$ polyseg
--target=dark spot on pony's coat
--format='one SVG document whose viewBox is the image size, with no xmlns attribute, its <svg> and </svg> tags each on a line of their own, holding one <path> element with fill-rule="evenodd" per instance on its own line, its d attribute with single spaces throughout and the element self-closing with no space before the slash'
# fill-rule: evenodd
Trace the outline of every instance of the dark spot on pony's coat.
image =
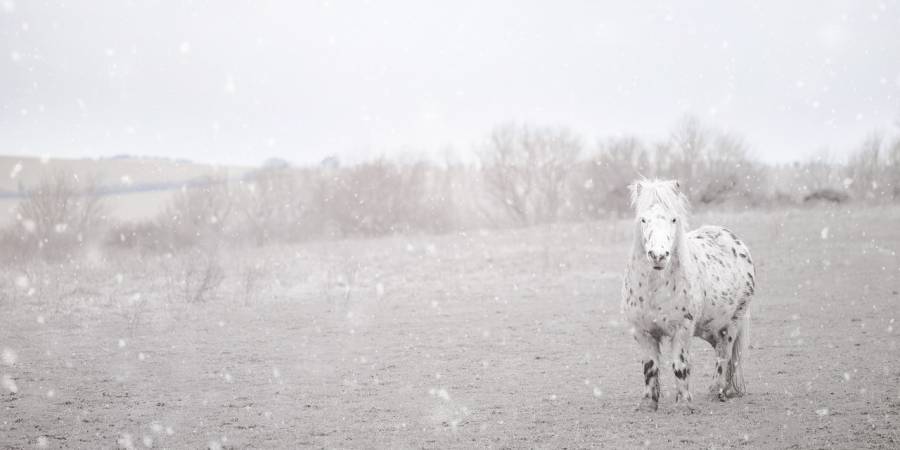
<svg viewBox="0 0 900 450">
<path fill-rule="evenodd" d="M 645 381 L 645 385 L 649 385 L 652 379 L 658 375 L 658 369 L 655 368 L 652 360 L 648 360 L 643 366 L 644 370 Z"/>
<path fill-rule="evenodd" d="M 675 377 L 682 380 L 686 378 L 689 374 L 689 368 L 685 368 L 681 370 L 674 370 Z M 673 366 L 674 368 L 674 363 Z"/>
<path fill-rule="evenodd" d="M 740 255 L 741 257 L 746 259 L 747 258 L 747 254 L 745 253 L 740 253 Z"/>
<path fill-rule="evenodd" d="M 633 289 L 631 288 L 629 288 L 629 293 L 633 295 Z"/>
<path fill-rule="evenodd" d="M 686 363 L 686 360 L 684 351 L 682 350 L 679 354 L 679 359 L 682 361 L 680 362 Z"/>
<path fill-rule="evenodd" d="M 717 373 L 721 375 L 723 371 L 723 369 L 721 365 L 717 365 Z"/>
<path fill-rule="evenodd" d="M 690 321 L 693 321 L 693 317 L 691 313 L 686 313 L 684 316 L 684 318 Z"/>
<path fill-rule="evenodd" d="M 733 246 L 731 249 L 734 256 L 736 257 L 737 255 L 736 249 Z"/>
<path fill-rule="evenodd" d="M 641 301 L 641 304 L 644 300 L 642 296 L 639 296 L 638 298 L 640 303 Z"/>
<path fill-rule="evenodd" d="M 733 337 L 732 336 L 728 336 L 728 341 L 731 342 L 733 341 Z"/>
</svg>

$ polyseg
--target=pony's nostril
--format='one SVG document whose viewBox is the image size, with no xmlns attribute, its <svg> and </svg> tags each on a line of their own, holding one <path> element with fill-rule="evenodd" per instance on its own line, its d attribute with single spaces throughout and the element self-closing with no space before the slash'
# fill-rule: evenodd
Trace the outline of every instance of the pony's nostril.
<svg viewBox="0 0 900 450">
<path fill-rule="evenodd" d="M 670 252 L 668 251 L 666 251 L 665 255 L 666 257 L 670 256 Z"/>
</svg>

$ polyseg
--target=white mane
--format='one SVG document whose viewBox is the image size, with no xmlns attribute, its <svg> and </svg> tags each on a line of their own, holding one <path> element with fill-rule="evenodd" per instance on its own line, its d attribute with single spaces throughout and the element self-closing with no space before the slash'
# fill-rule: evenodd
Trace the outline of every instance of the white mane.
<svg viewBox="0 0 900 450">
<path fill-rule="evenodd" d="M 686 197 L 679 189 L 678 183 L 673 180 L 643 179 L 637 181 L 630 185 L 631 195 L 631 202 L 639 216 L 644 211 L 650 209 L 653 205 L 660 204 L 667 210 L 675 214 L 680 220 L 685 231 L 688 229 L 689 203 Z"/>
</svg>

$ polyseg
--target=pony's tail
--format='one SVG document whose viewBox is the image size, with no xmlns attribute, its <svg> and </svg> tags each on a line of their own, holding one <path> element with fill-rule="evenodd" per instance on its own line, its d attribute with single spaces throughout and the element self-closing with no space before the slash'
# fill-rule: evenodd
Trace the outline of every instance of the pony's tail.
<svg viewBox="0 0 900 450">
<path fill-rule="evenodd" d="M 749 345 L 750 331 L 750 313 L 748 309 L 739 320 L 738 326 L 731 357 L 728 368 L 732 375 L 730 388 L 734 396 L 741 396 L 746 393 L 746 388 L 743 370 L 744 363 L 743 358 Z"/>
</svg>

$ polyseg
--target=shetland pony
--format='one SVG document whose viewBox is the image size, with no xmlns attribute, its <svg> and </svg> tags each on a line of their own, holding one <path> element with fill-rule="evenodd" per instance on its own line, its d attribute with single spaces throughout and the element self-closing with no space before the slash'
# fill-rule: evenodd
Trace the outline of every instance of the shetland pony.
<svg viewBox="0 0 900 450">
<path fill-rule="evenodd" d="M 691 372 L 690 346 L 692 337 L 698 336 L 712 345 L 716 353 L 716 368 L 710 392 L 712 398 L 723 401 L 728 398 L 742 395 L 745 391 L 742 362 L 749 338 L 749 308 L 755 285 L 755 271 L 748 247 L 727 229 L 715 226 L 704 226 L 688 233 L 688 202 L 676 181 L 638 180 L 630 186 L 632 204 L 636 212 L 634 244 L 624 277 L 622 311 L 633 328 L 633 334 L 643 353 L 642 363 L 645 388 L 640 408 L 655 411 L 658 407 L 659 396 L 660 344 L 663 337 L 671 338 L 672 366 L 676 381 L 675 403 L 684 401 L 689 409 L 692 398 L 689 383 Z"/>
</svg>

